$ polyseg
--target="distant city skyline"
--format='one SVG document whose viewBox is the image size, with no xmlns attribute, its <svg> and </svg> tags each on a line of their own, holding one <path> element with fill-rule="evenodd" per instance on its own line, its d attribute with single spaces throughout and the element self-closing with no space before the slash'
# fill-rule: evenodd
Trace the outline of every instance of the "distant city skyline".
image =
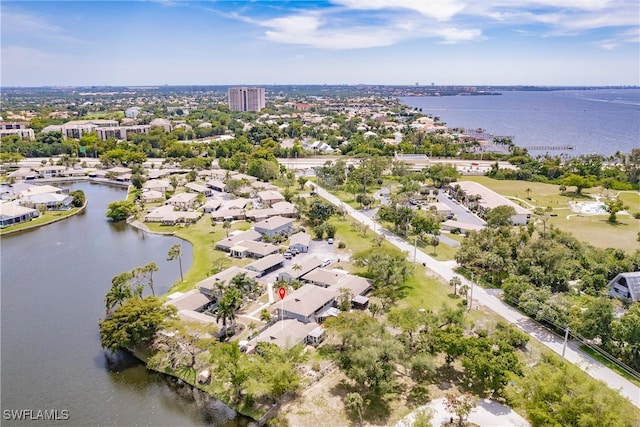
<svg viewBox="0 0 640 427">
<path fill-rule="evenodd" d="M 224 1 L 199 2 L 176 0 L 150 1 L 107 1 L 85 2 L 63 1 L 1 1 L 0 86 L 101 86 L 208 85 L 263 86 L 273 84 L 325 84 L 452 85 L 506 85 L 595 86 L 640 84 L 640 8 L 636 0 L 434 0 Z"/>
</svg>

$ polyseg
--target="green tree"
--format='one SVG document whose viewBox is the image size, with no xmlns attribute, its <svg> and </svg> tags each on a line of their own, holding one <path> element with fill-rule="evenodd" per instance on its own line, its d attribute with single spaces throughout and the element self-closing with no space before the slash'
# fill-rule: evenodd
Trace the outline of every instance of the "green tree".
<svg viewBox="0 0 640 427">
<path fill-rule="evenodd" d="M 77 207 L 82 207 L 86 201 L 86 197 L 85 193 L 81 190 L 70 191 L 69 195 L 73 197 L 72 206 Z"/>
<path fill-rule="evenodd" d="M 233 390 L 232 401 L 239 402 L 242 396 L 242 392 L 255 370 L 245 354 L 242 353 L 237 342 L 223 343 L 216 346 L 211 358 L 211 363 L 216 364 L 217 370 L 224 380 L 232 386 Z"/>
<path fill-rule="evenodd" d="M 130 200 L 126 200 L 112 202 L 108 205 L 108 209 L 106 215 L 109 219 L 115 222 L 124 220 L 133 215 L 137 212 L 137 208 Z"/>
<path fill-rule="evenodd" d="M 172 245 L 168 252 L 167 259 L 167 261 L 178 260 L 179 264 L 180 274 L 182 283 L 184 281 L 182 265 L 182 256 L 181 245 L 179 244 L 175 244 L 173 245 Z"/>
<path fill-rule="evenodd" d="M 563 178 L 561 182 L 563 186 L 576 186 L 576 195 L 581 195 L 583 189 L 587 189 L 592 187 L 594 185 L 594 181 L 592 177 L 588 176 L 586 177 L 575 174 L 570 174 Z"/>
<path fill-rule="evenodd" d="M 314 198 L 308 207 L 307 211 L 307 215 L 312 224 L 316 226 L 324 223 L 335 213 L 335 208 L 333 204 L 324 201 L 318 198 Z"/>
<path fill-rule="evenodd" d="M 226 236 L 228 239 L 229 235 L 229 230 L 230 230 L 232 225 L 231 221 L 227 220 L 224 220 L 223 223 L 223 230 L 224 228 L 226 232 Z"/>
<path fill-rule="evenodd" d="M 458 395 L 451 393 L 447 393 L 445 400 L 445 407 L 456 416 L 458 417 L 458 426 L 462 427 L 467 417 L 475 407 L 478 401 L 478 397 L 468 394 L 462 395 Z"/>
<path fill-rule="evenodd" d="M 432 236 L 429 242 L 432 247 L 434 252 L 433 251 L 434 257 L 436 254 L 436 249 L 440 242 L 439 238 L 436 236 Z"/>
<path fill-rule="evenodd" d="M 227 324 L 230 323 L 233 330 L 234 329 L 236 316 L 237 312 L 240 308 L 242 300 L 241 295 L 237 288 L 227 288 L 222 297 L 218 302 L 216 306 L 212 311 L 216 316 L 216 322 L 222 320 L 223 326 L 222 331 L 224 336 L 228 333 Z"/>
<path fill-rule="evenodd" d="M 606 210 L 609 214 L 608 221 L 612 223 L 617 222 L 616 214 L 621 211 L 629 208 L 618 198 L 611 200 L 610 199 L 605 201 Z"/>
<path fill-rule="evenodd" d="M 350 411 L 354 412 L 357 416 L 361 426 L 363 424 L 363 420 L 364 400 L 360 394 L 355 392 L 351 392 L 353 393 L 349 393 L 345 396 L 344 403 L 345 407 Z"/>
<path fill-rule="evenodd" d="M 162 326 L 167 318 L 175 314 L 175 308 L 171 306 L 164 307 L 156 297 L 150 296 L 145 298 L 130 298 L 101 321 L 99 326 L 101 343 L 102 347 L 112 352 L 120 348 L 132 349 L 139 345 L 148 345 L 157 332 Z"/>
<path fill-rule="evenodd" d="M 516 214 L 515 209 L 511 206 L 498 206 L 488 211 L 486 220 L 489 227 L 495 228 L 507 226 L 512 226 L 513 224 L 512 217 Z"/>
<path fill-rule="evenodd" d="M 611 337 L 612 329 L 611 325 L 614 319 L 614 307 L 611 301 L 605 298 L 596 298 L 589 303 L 586 309 L 580 316 L 580 325 L 577 332 L 586 339 L 592 339 L 599 338 L 603 344 L 606 344 Z"/>
</svg>

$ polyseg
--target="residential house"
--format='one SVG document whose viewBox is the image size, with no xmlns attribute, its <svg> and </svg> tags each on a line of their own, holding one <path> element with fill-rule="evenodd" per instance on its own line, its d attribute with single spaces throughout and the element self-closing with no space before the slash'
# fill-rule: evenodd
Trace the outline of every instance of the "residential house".
<svg viewBox="0 0 640 427">
<path fill-rule="evenodd" d="M 268 236 L 273 236 L 277 234 L 282 235 L 286 235 L 290 234 L 293 230 L 293 219 L 279 216 L 275 216 L 254 224 L 254 230 L 258 231 L 260 234 Z"/>
<path fill-rule="evenodd" d="M 635 302 L 640 302 L 640 271 L 630 272 L 619 273 L 614 279 L 609 282 L 608 287 L 610 288 L 609 295 L 615 297 L 628 301 Z"/>
<path fill-rule="evenodd" d="M 179 292 L 174 293 L 168 296 L 164 305 L 173 305 L 179 310 L 188 310 L 197 312 L 201 312 L 206 310 L 212 306 L 214 302 L 206 295 L 197 290 L 196 288 L 185 293 Z"/>
<path fill-rule="evenodd" d="M 319 267 L 322 265 L 322 261 L 314 255 L 307 255 L 306 257 L 298 260 L 292 265 L 286 268 L 278 274 L 277 280 L 283 280 L 289 282 L 295 280 L 299 280 L 300 278 L 314 269 Z"/>
<path fill-rule="evenodd" d="M 164 205 L 150 211 L 144 218 L 144 222 L 162 223 L 164 225 L 174 225 L 178 223 L 192 223 L 197 221 L 202 216 L 202 212 L 196 211 L 186 211 L 178 210 L 172 205 Z"/>
<path fill-rule="evenodd" d="M 215 199 L 209 199 L 202 207 L 204 212 L 207 213 L 211 213 L 219 209 L 222 203 L 219 200 Z"/>
<path fill-rule="evenodd" d="M 147 203 L 161 202 L 165 201 L 165 193 L 163 192 L 158 191 L 154 190 L 150 190 L 146 191 L 143 191 L 141 194 L 142 202 Z"/>
<path fill-rule="evenodd" d="M 37 178 L 38 177 L 38 173 L 30 168 L 25 168 L 23 167 L 8 174 L 9 179 L 10 178 L 14 178 L 16 180 L 33 180 Z"/>
<path fill-rule="evenodd" d="M 281 302 L 274 304 L 278 313 L 278 318 L 287 319 L 295 319 L 303 323 L 307 323 L 314 322 L 319 323 L 323 318 L 327 317 L 327 313 L 332 308 L 335 301 L 335 293 L 329 290 L 313 285 L 307 284 L 299 288 L 285 297 Z"/>
<path fill-rule="evenodd" d="M 225 192 L 227 191 L 226 184 L 221 180 L 213 178 L 213 179 L 208 180 L 206 183 L 207 187 L 219 192 Z"/>
<path fill-rule="evenodd" d="M 304 232 L 301 232 L 290 235 L 289 250 L 297 249 L 299 253 L 306 253 L 309 251 L 309 247 L 311 239 L 310 235 Z"/>
<path fill-rule="evenodd" d="M 164 193 L 172 189 L 170 182 L 166 179 L 150 179 L 144 183 L 143 188 L 144 189 L 152 190 Z"/>
<path fill-rule="evenodd" d="M 195 207 L 197 200 L 197 194 L 191 193 L 180 193 L 175 195 L 166 201 L 165 204 L 174 206 L 180 209 L 187 210 L 192 209 Z"/>
<path fill-rule="evenodd" d="M 254 279 L 258 277 L 258 273 L 236 266 L 232 266 L 222 271 L 199 282 L 195 286 L 204 294 L 210 297 L 214 297 L 219 294 L 229 284 L 233 278 L 243 273 L 247 278 Z"/>
<path fill-rule="evenodd" d="M 286 201 L 285 200 L 284 196 L 277 191 L 271 190 L 267 190 L 265 191 L 261 191 L 257 194 L 261 202 L 265 206 L 272 206 L 274 203 Z"/>
<path fill-rule="evenodd" d="M 190 183 L 185 184 L 185 187 L 190 190 L 194 192 L 202 194 L 206 197 L 210 197 L 214 195 L 213 194 L 212 189 L 202 185 L 195 183 L 190 182 Z"/>
<path fill-rule="evenodd" d="M 26 188 L 18 192 L 18 198 L 23 198 L 28 197 L 39 194 L 45 194 L 49 193 L 56 194 L 63 194 L 69 191 L 61 188 L 49 185 L 29 185 L 25 184 Z"/>
<path fill-rule="evenodd" d="M 0 226 L 4 227 L 19 223 L 28 221 L 39 216 L 40 212 L 36 209 L 21 206 L 8 202 L 4 203 L 0 203 Z"/>
<path fill-rule="evenodd" d="M 251 343 L 251 348 L 246 351 L 251 353 L 257 344 L 263 342 L 274 344 L 282 348 L 290 348 L 300 344 L 305 344 L 316 345 L 321 341 L 324 335 L 324 331 L 320 326 L 313 322 L 305 323 L 299 321 L 295 319 L 285 319 L 275 323 L 260 333 Z"/>
<path fill-rule="evenodd" d="M 247 231 L 236 233 L 215 243 L 215 248 L 224 251 L 229 252 L 232 247 L 244 241 L 257 241 L 261 239 L 261 234 L 254 230 L 247 230 Z"/>
<path fill-rule="evenodd" d="M 220 208 L 219 210 L 211 212 L 211 217 L 213 221 L 238 220 L 243 220 L 246 218 L 244 209 L 232 209 Z"/>
<path fill-rule="evenodd" d="M 267 274 L 280 268 L 284 265 L 284 258 L 281 254 L 275 253 L 259 259 L 245 266 L 246 269 L 258 273 L 257 277 L 261 277 Z"/>
<path fill-rule="evenodd" d="M 41 178 L 48 178 L 66 176 L 67 167 L 54 165 L 50 165 L 48 166 L 44 166 L 36 169 L 36 170 Z"/>
<path fill-rule="evenodd" d="M 274 245 L 269 243 L 251 240 L 246 240 L 238 243 L 229 249 L 230 256 L 236 258 L 262 258 L 269 255 L 274 254 L 279 252 L 279 246 Z"/>
<path fill-rule="evenodd" d="M 19 201 L 20 205 L 37 209 L 40 207 L 44 207 L 48 210 L 65 210 L 69 209 L 73 201 L 74 197 L 67 194 L 51 193 L 41 193 L 23 197 Z"/>
</svg>

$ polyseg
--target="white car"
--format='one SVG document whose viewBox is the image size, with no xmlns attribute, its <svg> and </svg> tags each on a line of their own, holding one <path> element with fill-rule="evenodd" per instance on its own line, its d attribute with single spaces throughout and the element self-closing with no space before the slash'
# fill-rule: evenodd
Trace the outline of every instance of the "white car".
<svg viewBox="0 0 640 427">
<path fill-rule="evenodd" d="M 332 238 L 330 238 L 327 240 L 328 244 L 332 244 L 334 243 L 334 239 Z"/>
</svg>

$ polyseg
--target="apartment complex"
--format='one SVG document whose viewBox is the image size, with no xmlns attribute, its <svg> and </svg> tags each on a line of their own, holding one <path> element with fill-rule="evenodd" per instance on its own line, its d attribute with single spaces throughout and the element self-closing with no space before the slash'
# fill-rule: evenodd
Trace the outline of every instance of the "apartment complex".
<svg viewBox="0 0 640 427">
<path fill-rule="evenodd" d="M 259 88 L 237 87 L 228 89 L 228 96 L 229 108 L 234 111 L 259 111 L 266 107 L 265 96 L 265 88 Z"/>
</svg>

